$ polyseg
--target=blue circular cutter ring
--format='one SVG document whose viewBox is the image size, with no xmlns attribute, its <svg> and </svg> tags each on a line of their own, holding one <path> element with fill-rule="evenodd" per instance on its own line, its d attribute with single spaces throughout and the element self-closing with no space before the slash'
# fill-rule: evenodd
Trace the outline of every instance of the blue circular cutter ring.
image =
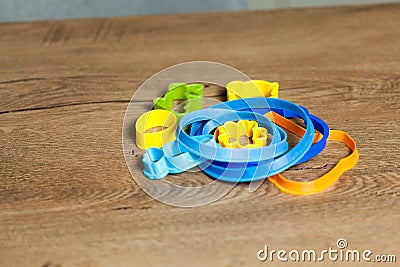
<svg viewBox="0 0 400 267">
<path fill-rule="evenodd" d="M 211 112 L 207 108 L 206 110 L 196 111 L 189 114 L 182 119 L 177 130 L 176 134 L 179 145 L 182 149 L 182 151 L 189 151 L 200 158 L 205 158 L 217 161 L 232 163 L 257 162 L 271 159 L 286 152 L 288 148 L 286 133 L 279 127 L 273 124 L 269 119 L 265 120 L 261 114 L 250 112 L 240 112 L 232 110 L 220 109 L 221 110 L 216 109 Z M 210 128 L 208 132 L 202 134 L 196 137 L 212 135 L 212 131 L 217 127 L 228 121 L 236 121 L 238 120 L 251 120 L 258 121 L 260 126 L 266 128 L 268 132 L 272 133 L 273 137 L 269 145 L 258 148 L 249 148 L 245 149 L 241 148 L 224 148 L 216 143 L 216 145 L 204 144 L 204 142 L 200 142 L 198 138 L 194 138 L 183 130 L 185 127 L 195 122 L 203 121 L 212 122 L 215 127 Z"/>
<path fill-rule="evenodd" d="M 249 160 L 256 163 L 260 160 L 266 161 L 271 159 L 286 152 L 288 148 L 286 140 L 286 133 L 266 118 L 260 114 L 249 112 L 240 112 L 224 109 L 222 110 L 214 109 L 210 116 L 209 110 L 201 110 L 193 112 L 183 117 L 177 130 L 177 140 L 171 142 L 164 145 L 163 149 L 153 148 L 148 149 L 143 157 L 144 169 L 144 174 L 151 179 L 159 179 L 166 176 L 169 173 L 179 173 L 192 168 L 207 161 L 209 164 L 215 160 L 227 163 L 234 162 L 240 164 L 247 163 Z M 212 121 L 218 125 L 222 125 L 224 122 L 233 120 L 254 120 L 258 121 L 260 126 L 267 128 L 267 132 L 272 132 L 273 136 L 270 145 L 261 148 L 243 149 L 235 149 L 223 148 L 215 142 L 214 136 L 210 134 L 194 136 L 190 136 L 182 129 L 194 122 L 207 121 Z"/>
<path fill-rule="evenodd" d="M 305 156 L 312 144 L 314 136 L 314 126 L 308 112 L 298 105 L 286 100 L 270 98 L 248 98 L 244 99 L 239 99 L 218 104 L 212 107 L 218 109 L 223 108 L 237 110 L 245 110 L 262 109 L 262 108 L 270 110 L 275 109 L 283 110 L 289 114 L 300 118 L 304 120 L 306 127 L 306 131 L 304 135 L 297 145 L 293 147 L 290 151 L 281 156 L 276 158 L 269 162 L 249 163 L 244 171 L 240 168 L 230 168 L 230 166 L 225 163 L 215 162 L 217 163 L 206 166 L 203 163 L 198 166 L 203 169 L 203 171 L 211 176 L 225 181 L 234 182 L 248 182 L 254 180 L 263 179 L 281 172 L 296 164 Z M 191 131 L 196 132 L 199 134 L 205 134 L 204 129 L 208 130 L 214 126 L 206 126 L 207 123 L 213 123 L 210 121 L 203 125 L 199 124 L 193 125 Z"/>
<path fill-rule="evenodd" d="M 326 146 L 329 133 L 329 127 L 325 121 L 316 116 L 309 113 L 308 109 L 302 106 L 300 106 L 308 115 L 311 120 L 313 125 L 315 129 L 322 134 L 322 138 L 318 142 L 314 143 L 304 156 L 295 164 L 300 164 L 309 160 L 313 158 L 322 152 Z M 238 109 L 238 111 L 251 111 L 256 112 L 261 114 L 265 114 L 271 111 L 273 111 L 286 118 L 301 118 L 295 113 L 291 112 L 287 110 L 272 108 L 253 107 L 251 108 Z M 209 108 L 222 108 L 217 105 Z M 226 102 L 228 107 L 230 102 Z M 196 129 L 194 127 L 193 131 Z"/>
</svg>

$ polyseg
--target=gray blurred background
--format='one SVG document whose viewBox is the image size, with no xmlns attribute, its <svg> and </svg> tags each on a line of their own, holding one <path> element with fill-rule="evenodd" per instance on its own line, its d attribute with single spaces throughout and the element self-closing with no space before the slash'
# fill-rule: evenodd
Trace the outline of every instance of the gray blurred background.
<svg viewBox="0 0 400 267">
<path fill-rule="evenodd" d="M 380 1 L 372 0 L 289 0 L 0 0 L 0 21 L 25 21 L 55 19 L 97 17 L 160 14 L 177 13 L 200 12 L 232 11 L 243 10 L 266 9 L 297 7 L 328 6 L 369 3 L 377 3 L 400 2 L 400 0 L 382 0 Z"/>
</svg>

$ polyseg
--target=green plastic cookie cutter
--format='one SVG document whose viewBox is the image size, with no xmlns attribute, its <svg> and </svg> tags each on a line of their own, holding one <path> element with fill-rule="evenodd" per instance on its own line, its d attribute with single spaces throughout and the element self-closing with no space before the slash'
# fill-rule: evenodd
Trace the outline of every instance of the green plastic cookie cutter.
<svg viewBox="0 0 400 267">
<path fill-rule="evenodd" d="M 153 101 L 154 105 L 154 109 L 162 109 L 170 111 L 174 113 L 179 121 L 183 116 L 193 111 L 202 109 L 203 97 L 203 93 L 204 85 L 200 84 L 173 83 L 168 86 L 168 90 L 166 94 L 162 97 L 155 98 Z M 174 106 L 174 101 L 178 101 L 184 101 L 186 105 L 182 108 L 185 110 L 181 113 L 173 110 Z"/>
</svg>

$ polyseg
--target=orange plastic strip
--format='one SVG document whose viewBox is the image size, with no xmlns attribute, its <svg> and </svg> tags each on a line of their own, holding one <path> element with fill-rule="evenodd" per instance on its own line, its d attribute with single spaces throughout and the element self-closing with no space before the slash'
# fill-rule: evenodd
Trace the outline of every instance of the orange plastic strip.
<svg viewBox="0 0 400 267">
<path fill-rule="evenodd" d="M 273 113 L 272 111 L 265 114 L 266 117 L 276 124 L 287 130 L 300 137 L 304 137 L 302 136 L 304 135 L 306 130 L 304 128 L 297 124 L 274 112 Z M 317 142 L 322 138 L 322 134 L 318 132 L 316 132 L 314 136 L 313 144 Z"/>
<path fill-rule="evenodd" d="M 347 145 L 352 151 L 350 155 L 340 160 L 336 166 L 323 176 L 313 181 L 301 182 L 290 180 L 284 177 L 280 174 L 278 174 L 268 178 L 278 189 L 286 193 L 296 195 L 309 195 L 318 193 L 326 189 L 339 179 L 344 172 L 354 167 L 358 161 L 359 155 L 355 142 L 350 135 L 345 132 L 337 130 L 331 130 L 328 140 L 333 141 L 340 141 Z M 293 122 L 275 113 L 273 113 L 274 122 L 280 126 L 294 133 L 300 137 L 304 135 L 305 129 Z"/>
</svg>

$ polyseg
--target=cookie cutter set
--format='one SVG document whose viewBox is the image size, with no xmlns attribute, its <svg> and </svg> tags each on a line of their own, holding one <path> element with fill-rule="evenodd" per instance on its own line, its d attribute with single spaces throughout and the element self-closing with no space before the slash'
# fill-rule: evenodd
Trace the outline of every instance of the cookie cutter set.
<svg viewBox="0 0 400 267">
<path fill-rule="evenodd" d="M 261 180 L 266 178 L 280 190 L 286 193 L 296 195 L 307 195 L 321 192 L 337 181 L 344 172 L 354 167 L 359 157 L 355 141 L 346 132 L 330 129 L 325 121 L 310 113 L 308 109 L 289 101 L 278 98 L 279 83 L 260 80 L 232 81 L 226 85 L 228 101 L 203 109 L 202 108 L 204 86 L 200 84 L 191 84 L 175 83 L 170 85 L 166 94 L 162 97 L 154 99 L 154 109 L 141 115 L 136 122 L 136 145 L 145 151 L 142 160 L 144 164 L 143 173 L 150 179 L 161 179 L 170 174 L 181 173 L 197 166 L 209 176 L 227 182 L 247 182 Z M 340 141 L 350 148 L 352 154 L 340 160 L 330 171 L 314 181 L 299 182 L 285 178 L 281 173 L 293 166 L 307 161 L 319 155 L 325 148 L 327 141 Z M 300 137 L 300 141 L 290 149 L 287 140 L 287 135 L 284 129 Z M 173 110 L 174 101 L 185 101 L 184 111 L 180 113 Z M 291 120 L 293 118 L 304 120 L 304 128 Z M 148 131 L 156 127 L 161 129 L 158 131 Z"/>
</svg>

